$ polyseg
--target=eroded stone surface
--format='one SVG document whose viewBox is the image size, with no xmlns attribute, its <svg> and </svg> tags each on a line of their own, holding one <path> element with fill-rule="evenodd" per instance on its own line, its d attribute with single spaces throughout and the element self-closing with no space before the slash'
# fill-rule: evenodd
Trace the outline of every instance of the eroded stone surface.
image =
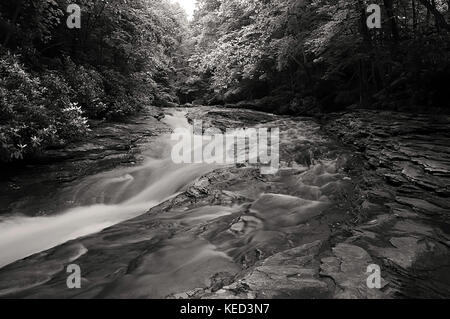
<svg viewBox="0 0 450 319">
<path fill-rule="evenodd" d="M 179 195 L 151 209 L 147 214 L 109 228 L 97 234 L 81 238 L 17 262 L 0 270 L 0 297 L 117 298 L 275 298 L 363 298 L 450 297 L 449 229 L 448 224 L 450 147 L 448 133 L 448 122 L 432 123 L 430 119 L 394 113 L 354 112 L 332 116 L 325 128 L 333 137 L 327 137 L 314 120 L 305 118 L 293 119 L 243 110 L 210 110 L 202 108 L 192 110 L 190 119 L 201 118 L 207 125 L 222 128 L 261 125 L 281 128 L 281 168 L 277 175 L 262 176 L 258 168 L 244 165 L 219 169 L 200 178 L 181 191 Z M 79 264 L 83 274 L 82 289 L 75 291 L 66 289 L 65 265 L 72 262 Z M 382 289 L 369 289 L 366 283 L 369 264 L 379 264 L 382 272 Z M 337 143 L 335 137 L 352 146 L 352 150 Z M 96 145 L 86 145 L 92 151 Z"/>
<path fill-rule="evenodd" d="M 355 299 L 378 298 L 385 298 L 389 295 L 384 294 L 382 290 L 374 289 L 370 289 L 367 285 L 367 277 L 368 279 L 367 267 L 373 262 L 368 252 L 358 246 L 342 243 L 334 247 L 332 251 L 334 256 L 323 258 L 321 268 L 321 275 L 331 277 L 335 283 L 337 287 L 333 296 L 334 298 L 343 299 Z M 384 282 L 383 287 L 388 283 Z"/>
<path fill-rule="evenodd" d="M 449 231 L 450 193 L 450 142 L 449 129 L 450 119 L 444 115 L 438 120 L 422 115 L 413 115 L 390 112 L 358 111 L 342 115 L 338 115 L 327 123 L 326 127 L 329 132 L 339 135 L 344 142 L 355 146 L 355 150 L 361 153 L 367 162 L 359 172 L 363 176 L 361 185 L 369 200 L 385 207 L 383 214 L 367 212 L 368 217 L 366 223 L 355 228 L 352 237 L 347 241 L 366 249 L 375 260 L 383 265 L 385 275 L 389 280 L 392 295 L 402 297 L 448 297 L 450 282 L 450 254 L 448 242 Z"/>
</svg>

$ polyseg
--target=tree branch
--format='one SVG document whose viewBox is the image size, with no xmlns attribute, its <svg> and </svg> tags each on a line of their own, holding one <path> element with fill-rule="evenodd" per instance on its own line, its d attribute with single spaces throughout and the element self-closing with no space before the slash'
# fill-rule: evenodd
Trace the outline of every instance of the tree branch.
<svg viewBox="0 0 450 319">
<path fill-rule="evenodd" d="M 447 22 L 445 18 L 437 9 L 434 5 L 427 0 L 418 0 L 434 15 L 436 23 L 439 27 L 443 28 L 448 31 L 450 31 L 450 26 Z"/>
</svg>

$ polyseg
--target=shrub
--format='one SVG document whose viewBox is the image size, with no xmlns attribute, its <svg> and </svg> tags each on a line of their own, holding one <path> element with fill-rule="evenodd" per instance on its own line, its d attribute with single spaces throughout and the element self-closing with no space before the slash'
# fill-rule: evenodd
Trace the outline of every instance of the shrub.
<svg viewBox="0 0 450 319">
<path fill-rule="evenodd" d="M 73 91 L 73 100 L 77 100 L 82 109 L 89 118 L 101 118 L 105 116 L 107 109 L 107 105 L 103 102 L 105 98 L 105 92 L 103 84 L 103 76 L 95 70 L 84 67 L 85 66 L 75 65 L 69 58 L 65 58 L 65 77 Z"/>
<path fill-rule="evenodd" d="M 87 119 L 83 116 L 81 108 L 70 100 L 69 96 L 70 88 L 61 76 L 56 73 L 47 73 L 38 78 L 25 70 L 16 56 L 7 53 L 0 56 L 0 161 L 8 161 L 22 159 L 26 156 L 32 156 L 49 146 L 60 146 L 69 141 L 77 139 L 85 135 L 88 130 Z"/>
</svg>

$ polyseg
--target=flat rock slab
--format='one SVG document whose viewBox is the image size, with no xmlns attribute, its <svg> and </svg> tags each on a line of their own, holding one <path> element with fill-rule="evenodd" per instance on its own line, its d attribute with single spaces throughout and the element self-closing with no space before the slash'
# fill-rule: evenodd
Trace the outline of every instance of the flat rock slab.
<svg viewBox="0 0 450 319">
<path fill-rule="evenodd" d="M 378 209 L 366 209 L 371 205 L 361 205 L 361 211 L 366 217 L 364 223 L 353 229 L 353 236 L 346 241 L 364 248 L 381 268 L 389 282 L 390 292 L 394 297 L 437 298 L 448 298 L 450 294 L 450 251 L 449 247 L 450 225 L 449 213 L 450 209 L 450 117 L 442 116 L 438 119 L 432 116 L 362 110 L 343 114 L 334 114 L 325 124 L 325 129 L 331 134 L 339 136 L 343 142 L 352 147 L 367 160 L 362 167 L 355 172 L 355 179 L 363 182 L 359 184 L 368 201 L 379 205 Z"/>
</svg>

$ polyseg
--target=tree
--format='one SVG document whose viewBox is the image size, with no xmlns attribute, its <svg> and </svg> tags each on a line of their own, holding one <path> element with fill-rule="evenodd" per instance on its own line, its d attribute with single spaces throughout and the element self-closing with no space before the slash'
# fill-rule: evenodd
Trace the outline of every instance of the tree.
<svg viewBox="0 0 450 319">
<path fill-rule="evenodd" d="M 71 121 L 83 123 L 85 118 L 110 119 L 120 119 L 148 105 L 167 100 L 176 100 L 175 90 L 170 82 L 175 72 L 173 66 L 185 32 L 187 21 L 179 6 L 168 0 L 79 0 L 75 2 L 82 8 L 81 29 L 69 29 L 66 24 L 67 8 L 74 1 L 68 0 L 3 0 L 0 4 L 0 58 L 5 69 L 0 78 L 0 91 L 4 99 L 0 101 L 0 109 L 7 114 L 0 122 L 5 159 L 10 159 L 9 154 L 17 154 L 18 145 L 28 145 L 20 152 L 21 156 L 33 153 L 30 147 L 32 136 L 36 137 L 42 147 L 52 144 L 63 145 L 72 140 L 83 136 L 87 132 L 84 124 L 74 128 Z M 31 123 L 37 122 L 35 129 L 27 128 L 26 122 L 36 115 L 34 104 L 45 109 Z M 55 131 L 52 138 L 39 137 L 38 131 L 50 127 Z M 23 77 L 13 77 L 9 71 L 14 67 Z M 65 125 L 73 128 L 73 136 L 62 131 Z M 30 87 L 29 94 L 21 93 L 22 87 Z M 57 88 L 55 82 L 60 81 L 62 87 Z M 73 116 L 64 117 L 62 111 Z M 60 102 L 51 104 L 52 100 Z M 81 117 L 75 120 L 77 114 Z"/>
<path fill-rule="evenodd" d="M 423 89 L 417 81 L 417 75 L 446 69 L 449 64 L 449 53 L 445 48 L 448 44 L 448 3 L 443 0 L 381 0 L 377 2 L 382 8 L 383 23 L 381 29 L 369 30 L 366 25 L 368 0 L 316 0 L 237 1 L 202 0 L 193 24 L 195 39 L 195 54 L 191 57 L 193 69 L 199 70 L 199 78 L 211 79 L 209 84 L 210 92 L 220 92 L 220 98 L 210 99 L 215 103 L 222 99 L 225 103 L 278 95 L 288 97 L 287 108 L 283 105 L 272 106 L 272 111 L 303 112 L 316 106 L 324 110 L 335 110 L 355 103 L 361 106 L 396 107 L 403 105 L 425 105 L 419 96 Z M 428 11 L 435 17 L 433 24 L 422 18 Z M 441 43 L 442 47 L 438 48 L 436 43 Z"/>
</svg>

